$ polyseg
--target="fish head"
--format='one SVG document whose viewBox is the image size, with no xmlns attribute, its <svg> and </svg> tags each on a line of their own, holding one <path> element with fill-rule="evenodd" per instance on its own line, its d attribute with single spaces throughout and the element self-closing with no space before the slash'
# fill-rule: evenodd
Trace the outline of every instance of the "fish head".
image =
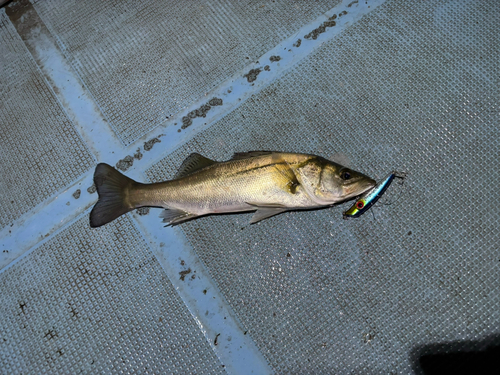
<svg viewBox="0 0 500 375">
<path fill-rule="evenodd" d="M 322 158 L 316 158 L 316 160 L 311 160 L 306 163 L 299 169 L 300 179 L 307 193 L 314 201 L 320 205 L 328 205 L 343 201 L 360 195 L 377 185 L 376 181 L 369 177 L 359 172 Z"/>
</svg>

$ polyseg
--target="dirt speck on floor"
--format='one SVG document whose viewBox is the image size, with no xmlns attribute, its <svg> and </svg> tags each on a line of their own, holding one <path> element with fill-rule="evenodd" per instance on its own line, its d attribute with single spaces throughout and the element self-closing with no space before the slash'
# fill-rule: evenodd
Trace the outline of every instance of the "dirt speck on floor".
<svg viewBox="0 0 500 375">
<path fill-rule="evenodd" d="M 244 77 L 248 79 L 246 80 L 250 83 L 255 81 L 262 70 L 261 68 L 256 68 L 258 69 L 253 69 L 248 72 Z"/>
<path fill-rule="evenodd" d="M 136 209 L 137 214 L 142 215 L 140 216 L 148 215 L 150 210 L 150 207 L 143 207 Z"/>
<path fill-rule="evenodd" d="M 304 36 L 305 39 L 311 39 L 316 40 L 319 35 L 320 34 L 325 32 L 327 27 L 332 27 L 336 25 L 336 22 L 334 21 L 337 17 L 337 15 L 332 15 L 327 21 L 323 22 L 320 26 Z M 348 12 L 344 11 L 338 16 L 340 16 L 343 14 L 348 14 L 346 13 Z"/>
<path fill-rule="evenodd" d="M 160 137 L 155 137 L 144 143 L 144 151 L 149 151 L 153 148 L 154 144 L 159 143 L 161 143 L 161 140 L 158 138 Z M 141 156 L 142 158 L 142 155 Z"/>
<path fill-rule="evenodd" d="M 116 168 L 122 171 L 125 171 L 129 169 L 133 164 L 134 159 L 132 156 L 128 155 L 126 157 L 120 160 L 119 161 L 116 165 Z"/>
<path fill-rule="evenodd" d="M 191 273 L 191 269 L 189 267 L 188 269 L 183 271 L 179 272 L 180 276 L 180 280 L 184 281 L 187 274 Z"/>
<path fill-rule="evenodd" d="M 92 194 L 96 192 L 96 186 L 94 182 L 88 189 L 87 187 L 87 192 L 90 194 Z"/>
<path fill-rule="evenodd" d="M 134 158 L 138 160 L 141 160 L 143 156 L 143 155 L 140 150 L 140 149 L 139 147 L 134 155 Z"/>
<path fill-rule="evenodd" d="M 211 106 L 219 106 L 223 105 L 223 100 L 219 98 L 217 98 L 215 97 L 211 99 L 208 104 Z"/>
</svg>

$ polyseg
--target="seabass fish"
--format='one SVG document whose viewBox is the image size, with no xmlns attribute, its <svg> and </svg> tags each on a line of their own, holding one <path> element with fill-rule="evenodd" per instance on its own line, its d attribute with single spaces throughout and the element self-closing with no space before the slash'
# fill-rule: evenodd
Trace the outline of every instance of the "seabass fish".
<svg viewBox="0 0 500 375">
<path fill-rule="evenodd" d="M 107 164 L 102 163 L 97 165 L 94 176 L 94 181 L 100 198 L 90 214 L 90 227 L 99 227 L 134 209 L 142 207 L 161 207 L 165 209 L 160 216 L 169 225 L 174 225 L 208 214 L 255 211 L 251 224 L 288 210 L 308 209 L 328 206 L 360 195 L 377 184 L 374 180 L 358 172 L 316 155 L 259 151 L 235 154 L 231 160 L 224 162 L 217 162 L 195 153 L 190 155 L 183 163 L 174 179 L 160 183 L 146 184 L 139 183 L 125 176 Z"/>
</svg>

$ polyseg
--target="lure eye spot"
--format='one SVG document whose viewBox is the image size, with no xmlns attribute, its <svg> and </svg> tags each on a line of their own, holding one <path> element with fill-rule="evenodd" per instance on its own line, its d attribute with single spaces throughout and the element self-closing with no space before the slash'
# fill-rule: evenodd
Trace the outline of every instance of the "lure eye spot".
<svg viewBox="0 0 500 375">
<path fill-rule="evenodd" d="M 362 201 L 358 201 L 356 204 L 356 206 L 358 209 L 362 209 L 364 207 L 364 203 Z"/>
</svg>

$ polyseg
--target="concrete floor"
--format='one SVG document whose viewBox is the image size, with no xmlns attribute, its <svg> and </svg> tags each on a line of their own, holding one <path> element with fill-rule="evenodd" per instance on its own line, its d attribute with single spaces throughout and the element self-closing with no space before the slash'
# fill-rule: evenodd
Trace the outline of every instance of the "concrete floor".
<svg viewBox="0 0 500 375">
<path fill-rule="evenodd" d="M 0 373 L 225 373 L 238 374 L 293 373 L 420 373 L 422 360 L 437 353 L 483 351 L 500 344 L 499 211 L 495 203 L 499 198 L 499 59 L 498 2 L 450 1 L 409 2 L 392 0 L 350 1 L 241 1 L 151 2 L 121 1 L 93 2 L 20 0 L 0 7 L 0 286 Z M 235 151 L 272 150 L 313 153 L 339 161 L 379 180 L 393 169 L 410 173 L 404 185 L 392 184 L 381 203 L 359 219 L 341 220 L 348 203 L 323 210 L 285 213 L 251 226 L 249 214 L 209 216 L 171 228 L 163 228 L 158 209 L 138 210 L 98 229 L 89 228 L 88 215 L 97 198 L 92 179 L 95 164 L 106 161 L 137 181 L 148 182 L 169 180 L 189 153 L 197 152 L 216 160 L 228 160 Z"/>
</svg>

